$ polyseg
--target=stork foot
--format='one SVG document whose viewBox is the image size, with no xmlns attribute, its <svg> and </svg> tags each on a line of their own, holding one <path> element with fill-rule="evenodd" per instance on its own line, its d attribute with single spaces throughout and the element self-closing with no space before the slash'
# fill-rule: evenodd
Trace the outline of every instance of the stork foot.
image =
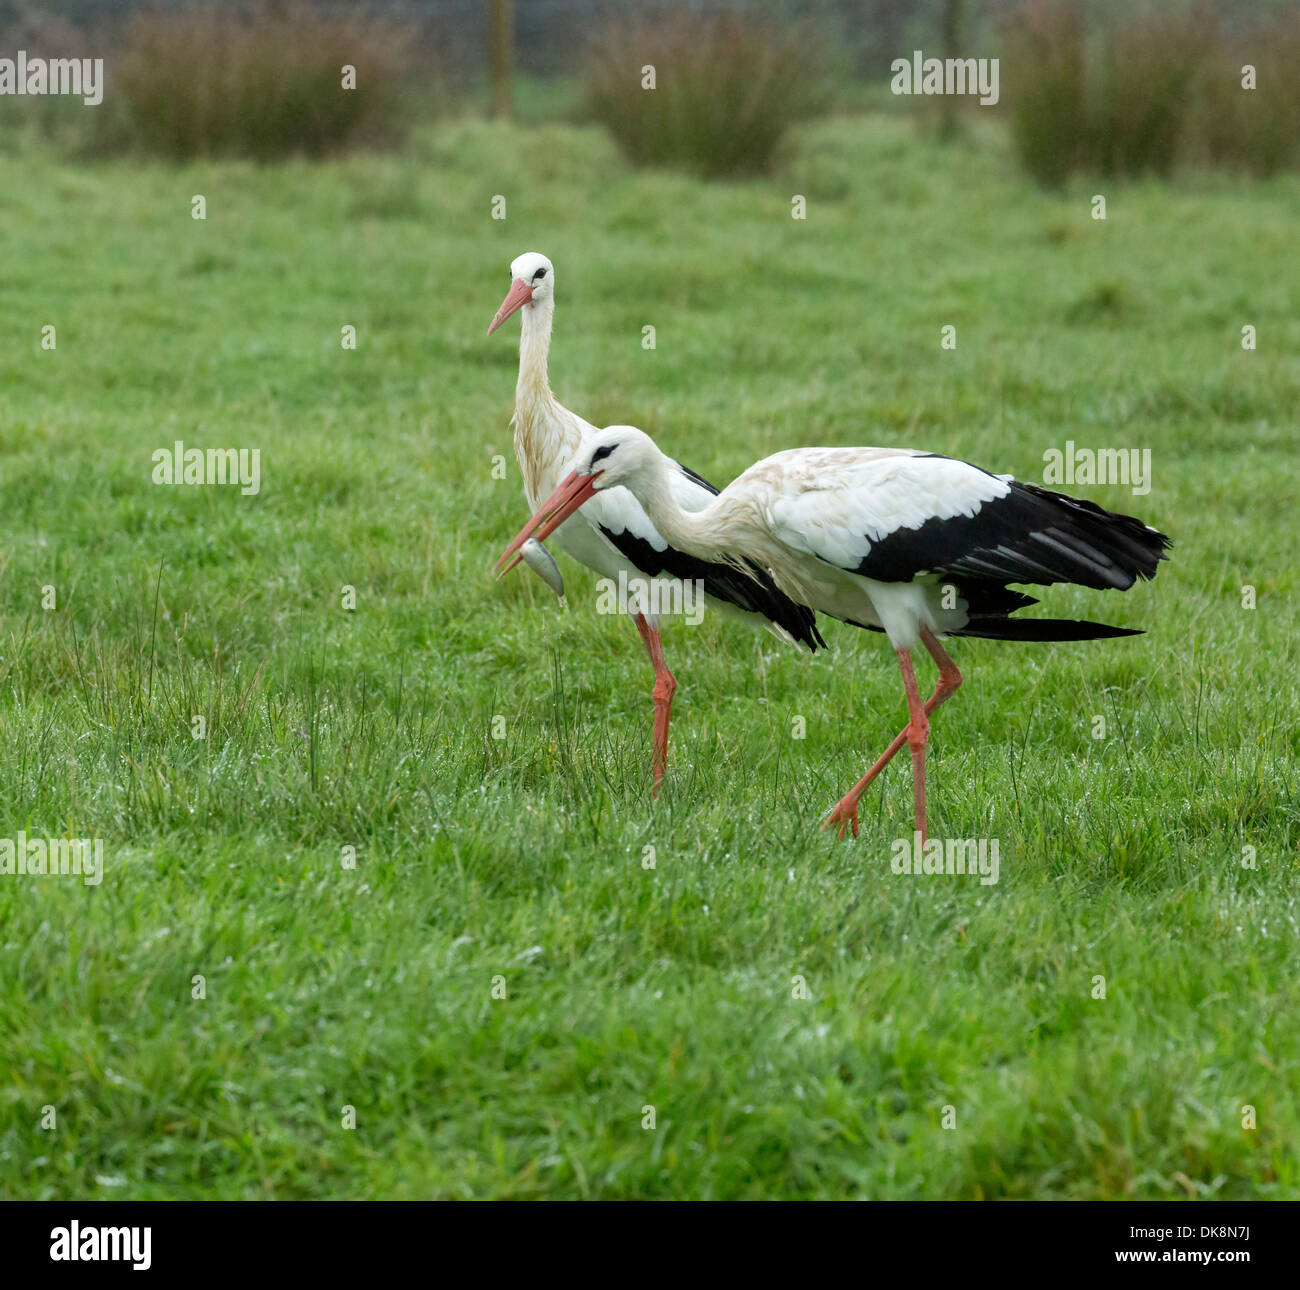
<svg viewBox="0 0 1300 1290">
<path fill-rule="evenodd" d="M 837 826 L 837 840 L 843 840 L 847 830 L 851 829 L 853 837 L 857 837 L 859 832 L 858 807 L 858 797 L 851 793 L 843 798 L 832 810 L 822 825 L 823 830 L 833 825 Z"/>
</svg>

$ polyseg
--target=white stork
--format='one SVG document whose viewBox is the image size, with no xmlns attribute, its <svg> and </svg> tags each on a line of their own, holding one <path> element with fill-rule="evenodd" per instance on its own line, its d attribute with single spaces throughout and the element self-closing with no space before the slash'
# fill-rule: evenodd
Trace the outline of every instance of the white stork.
<svg viewBox="0 0 1300 1290">
<path fill-rule="evenodd" d="M 621 574 L 647 594 L 628 607 L 654 668 L 653 793 L 657 795 L 666 763 L 668 729 L 676 680 L 665 662 L 655 606 L 683 603 L 666 593 L 671 582 L 687 579 L 702 589 L 711 604 L 811 650 L 824 646 L 813 613 L 778 590 L 766 570 L 741 560 L 705 561 L 669 544 L 655 528 L 634 496 L 623 488 L 612 488 L 597 498 L 572 522 L 552 527 L 561 551 L 617 584 Z M 598 430 L 559 403 L 549 387 L 547 364 L 554 310 L 554 267 L 546 256 L 533 252 L 519 256 L 510 266 L 512 285 L 488 329 L 489 335 L 517 310 L 521 312 L 520 358 L 514 421 L 514 444 L 530 508 L 555 490 L 569 463 Z M 661 454 L 664 489 L 675 507 L 687 513 L 701 510 L 714 499 L 718 490 L 697 474 Z"/>
<path fill-rule="evenodd" d="M 635 495 L 658 530 L 675 547 L 708 561 L 744 560 L 770 570 L 777 585 L 794 599 L 848 623 L 885 632 L 898 655 L 910 722 L 857 784 L 837 803 L 826 822 L 858 832 L 857 802 L 868 785 L 906 741 L 912 754 L 916 828 L 924 844 L 926 829 L 925 758 L 930 714 L 955 691 L 963 679 L 938 638 L 960 635 L 1012 640 L 1078 640 L 1139 634 L 1130 630 L 1087 621 L 1010 618 L 1013 612 L 1038 601 L 1008 587 L 1009 583 L 1127 589 L 1139 578 L 1153 578 L 1169 540 L 1136 519 L 944 456 L 891 448 L 807 448 L 779 452 L 754 464 L 705 506 L 688 511 L 677 504 L 672 487 L 673 466 L 648 436 L 632 427 L 614 426 L 585 441 L 567 474 L 504 553 L 498 568 L 533 534 L 542 539 L 576 511 L 619 486 Z M 940 668 L 933 696 L 922 705 L 910 655 L 922 643 Z"/>
</svg>

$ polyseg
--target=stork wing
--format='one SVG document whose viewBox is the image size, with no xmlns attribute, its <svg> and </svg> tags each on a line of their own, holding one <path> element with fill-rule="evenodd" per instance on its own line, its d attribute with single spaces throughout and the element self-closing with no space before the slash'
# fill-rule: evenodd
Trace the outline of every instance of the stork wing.
<svg viewBox="0 0 1300 1290">
<path fill-rule="evenodd" d="M 1138 576 L 1151 577 L 1166 543 L 1163 537 L 1138 520 L 943 456 L 846 449 L 824 449 L 777 456 L 825 454 L 781 472 L 796 487 L 779 492 L 769 504 L 774 537 L 831 565 L 883 582 L 904 582 L 926 573 L 1030 584 L 1070 582 L 1096 588 L 1127 588 Z"/>
</svg>

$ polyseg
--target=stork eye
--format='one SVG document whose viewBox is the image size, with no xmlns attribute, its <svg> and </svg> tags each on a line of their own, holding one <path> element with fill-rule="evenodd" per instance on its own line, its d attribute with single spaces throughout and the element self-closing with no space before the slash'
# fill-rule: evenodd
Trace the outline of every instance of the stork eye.
<svg viewBox="0 0 1300 1290">
<path fill-rule="evenodd" d="M 535 281 L 536 280 L 544 278 L 546 274 L 546 269 L 544 267 L 537 269 L 533 276 Z"/>
<path fill-rule="evenodd" d="M 592 454 L 591 463 L 592 467 L 597 462 L 610 456 L 617 445 L 602 445 Z"/>
</svg>

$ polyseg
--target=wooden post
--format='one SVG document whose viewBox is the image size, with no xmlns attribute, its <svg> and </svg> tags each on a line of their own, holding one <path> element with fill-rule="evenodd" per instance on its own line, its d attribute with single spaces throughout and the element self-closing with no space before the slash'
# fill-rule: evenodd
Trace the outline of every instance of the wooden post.
<svg viewBox="0 0 1300 1290">
<path fill-rule="evenodd" d="M 514 32 L 514 0 L 492 0 L 490 22 L 492 101 L 493 115 L 499 119 L 509 119 L 512 114 L 513 102 L 512 83 Z"/>
</svg>

